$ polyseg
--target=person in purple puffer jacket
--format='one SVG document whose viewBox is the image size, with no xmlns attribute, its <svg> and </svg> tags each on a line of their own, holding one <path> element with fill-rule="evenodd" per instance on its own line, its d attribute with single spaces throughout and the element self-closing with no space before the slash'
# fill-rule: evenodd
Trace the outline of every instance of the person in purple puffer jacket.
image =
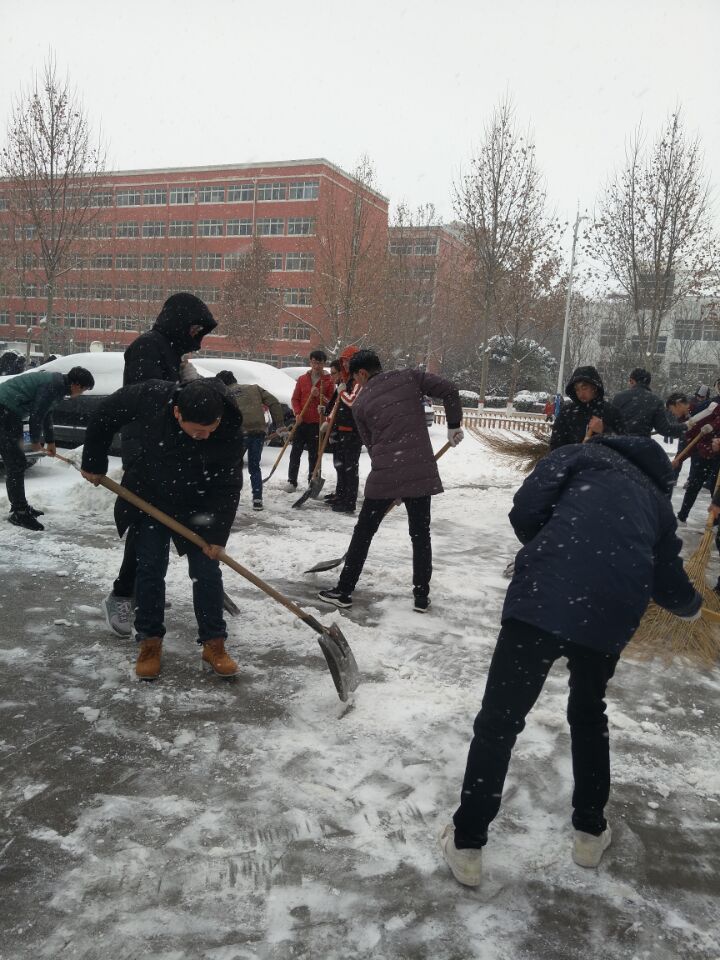
<svg viewBox="0 0 720 960">
<path fill-rule="evenodd" d="M 349 373 L 362 387 L 353 406 L 353 416 L 359 433 L 370 454 L 371 471 L 366 481 L 363 504 L 336 589 L 319 591 L 321 601 L 345 608 L 352 606 L 352 595 L 363 568 L 373 538 L 393 501 L 402 500 L 406 507 L 413 550 L 413 590 L 415 611 L 424 613 L 430 605 L 429 588 L 432 571 L 432 557 L 430 531 L 431 496 L 444 492 L 425 421 L 423 395 L 441 398 L 445 408 L 448 427 L 448 440 L 454 446 L 464 438 L 461 426 L 462 410 L 458 389 L 446 379 L 415 369 L 383 371 L 377 354 L 370 350 L 360 350 L 349 361 Z"/>
</svg>

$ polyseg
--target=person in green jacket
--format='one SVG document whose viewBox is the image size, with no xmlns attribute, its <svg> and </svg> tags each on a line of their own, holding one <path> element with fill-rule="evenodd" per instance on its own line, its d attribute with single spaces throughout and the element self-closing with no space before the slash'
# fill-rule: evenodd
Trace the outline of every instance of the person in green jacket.
<svg viewBox="0 0 720 960">
<path fill-rule="evenodd" d="M 264 407 L 268 407 L 272 421 L 279 436 L 287 435 L 282 408 L 276 397 L 256 384 L 239 384 L 231 371 L 221 371 L 217 376 L 226 386 L 232 398 L 242 415 L 243 441 L 247 453 L 248 469 L 252 489 L 253 509 L 258 511 L 263 509 L 263 487 L 260 463 L 263 446 L 266 435 L 266 424 Z"/>
<path fill-rule="evenodd" d="M 55 456 L 55 448 L 52 412 L 55 405 L 66 396 L 75 397 L 94 387 L 94 378 L 86 368 L 76 366 L 67 373 L 36 372 L 18 375 L 0 384 L 0 456 L 5 466 L 6 486 L 10 506 L 9 523 L 32 530 L 44 530 L 43 525 L 36 519 L 44 513 L 33 508 L 27 502 L 24 486 L 24 475 L 26 460 L 23 449 L 23 423 L 28 420 L 31 446 L 32 451 L 44 450 L 48 455 Z"/>
</svg>

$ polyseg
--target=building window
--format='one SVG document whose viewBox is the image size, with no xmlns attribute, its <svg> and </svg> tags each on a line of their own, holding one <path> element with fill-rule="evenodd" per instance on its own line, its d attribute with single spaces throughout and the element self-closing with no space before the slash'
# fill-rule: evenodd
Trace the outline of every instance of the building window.
<svg viewBox="0 0 720 960">
<path fill-rule="evenodd" d="M 311 253 L 288 253 L 286 256 L 286 271 L 304 271 L 311 272 L 315 270 L 315 254 Z"/>
<path fill-rule="evenodd" d="M 164 288 L 156 285 L 140 284 L 138 288 L 138 299 L 142 301 L 162 301 L 164 298 Z"/>
<path fill-rule="evenodd" d="M 9 325 L 10 321 L 10 315 L 9 311 L 4 310 L 0 312 L 0 325 Z"/>
<path fill-rule="evenodd" d="M 187 220 L 176 220 L 169 223 L 169 237 L 193 237 L 193 221 Z"/>
<path fill-rule="evenodd" d="M 23 239 L 32 240 L 36 238 L 37 232 L 35 225 L 31 224 L 27 224 L 15 227 L 15 240 L 18 241 Z"/>
<path fill-rule="evenodd" d="M 318 199 L 319 193 L 319 181 L 315 180 L 301 181 L 291 182 L 289 188 L 289 200 L 311 200 Z"/>
<path fill-rule="evenodd" d="M 280 235 L 284 235 L 284 220 L 281 218 L 259 218 L 256 223 L 256 234 L 259 236 Z"/>
<path fill-rule="evenodd" d="M 305 307 L 312 306 L 312 292 L 310 288 L 287 288 L 282 291 L 283 295 L 283 303 L 287 306 L 301 306 Z"/>
<path fill-rule="evenodd" d="M 414 240 L 392 241 L 389 244 L 389 251 L 391 255 L 418 256 L 433 256 L 437 255 L 438 249 L 438 242 L 435 238 L 431 240 Z"/>
<path fill-rule="evenodd" d="M 39 266 L 39 260 L 36 254 L 32 253 L 27 253 L 15 258 L 16 267 L 20 269 L 37 269 Z"/>
<path fill-rule="evenodd" d="M 116 286 L 114 293 L 114 301 L 120 301 L 126 300 L 133 301 L 137 301 L 139 298 L 139 287 L 135 284 L 128 284 L 124 285 Z"/>
<path fill-rule="evenodd" d="M 139 228 L 137 222 L 131 221 L 133 222 L 119 222 L 116 227 L 116 238 L 137 238 L 139 235 Z"/>
<path fill-rule="evenodd" d="M 219 301 L 220 297 L 220 289 L 213 287 L 198 287 L 191 292 L 206 303 L 215 303 Z"/>
<path fill-rule="evenodd" d="M 283 253 L 268 253 L 269 269 L 275 272 L 283 270 Z"/>
<path fill-rule="evenodd" d="M 15 323 L 19 325 L 32 325 L 39 322 L 41 316 L 39 313 L 31 312 L 19 311 L 15 313 Z"/>
<path fill-rule="evenodd" d="M 38 296 L 38 285 L 35 283 L 24 283 L 22 282 L 18 284 L 18 296 L 25 298 Z"/>
<path fill-rule="evenodd" d="M 82 236 L 97 239 L 109 239 L 114 236 L 112 223 L 94 223 L 89 225 L 85 225 L 82 229 Z"/>
<path fill-rule="evenodd" d="M 437 255 L 438 249 L 438 241 L 435 239 L 431 240 L 424 240 L 416 242 L 414 252 L 415 255 L 424 256 L 433 256 Z"/>
<path fill-rule="evenodd" d="M 311 336 L 311 329 L 307 324 L 294 320 L 283 324 L 280 329 L 280 334 L 279 339 L 286 340 L 309 341 Z"/>
<path fill-rule="evenodd" d="M 100 190 L 92 194 L 90 202 L 90 206 L 94 208 L 107 207 L 113 207 L 113 193 L 109 190 Z"/>
<path fill-rule="evenodd" d="M 267 183 L 265 184 L 259 184 L 257 188 L 257 197 L 258 201 L 282 201 L 286 199 L 286 187 L 284 183 Z"/>
<path fill-rule="evenodd" d="M 154 254 L 150 255 L 143 255 L 141 258 L 141 270 L 153 270 L 162 271 L 164 268 L 164 256 L 160 254 Z"/>
<path fill-rule="evenodd" d="M 192 256 L 188 255 L 182 255 L 170 254 L 167 258 L 167 266 L 168 270 L 172 270 L 187 271 L 192 270 Z"/>
<path fill-rule="evenodd" d="M 192 188 L 183 187 L 181 188 L 175 188 L 170 190 L 170 205 L 186 205 L 194 203 L 195 194 Z"/>
<path fill-rule="evenodd" d="M 90 315 L 88 318 L 88 328 L 90 329 L 103 330 L 110 329 L 112 325 L 112 319 L 103 315 Z"/>
<path fill-rule="evenodd" d="M 139 256 L 123 254 L 118 254 L 115 258 L 115 268 L 118 270 L 125 270 L 138 269 L 139 265 Z"/>
<path fill-rule="evenodd" d="M 202 271 L 215 270 L 222 270 L 222 254 L 218 253 L 204 253 L 196 257 L 196 270 Z"/>
<path fill-rule="evenodd" d="M 116 330 L 120 332 L 136 332 L 138 329 L 138 320 L 135 318 L 125 316 L 127 317 L 118 317 L 116 320 Z"/>
<path fill-rule="evenodd" d="M 228 220 L 226 224 L 226 236 L 252 236 L 252 220 L 248 219 L 235 219 L 233 220 Z"/>
<path fill-rule="evenodd" d="M 74 328 L 87 329 L 88 325 L 88 316 L 80 314 L 76 312 L 65 313 L 64 326 Z"/>
<path fill-rule="evenodd" d="M 5 211 L 9 209 L 9 204 L 7 198 L 3 196 L 0 196 L 0 211 Z"/>
<path fill-rule="evenodd" d="M 165 205 L 167 202 L 167 190 L 162 188 L 152 188 L 143 190 L 143 205 Z"/>
<path fill-rule="evenodd" d="M 223 203 L 225 198 L 225 187 L 209 186 L 205 186 L 198 189 L 198 203 Z"/>
<path fill-rule="evenodd" d="M 223 234 L 224 220 L 208 219 L 206 220 L 199 220 L 197 223 L 197 233 L 198 237 L 222 236 Z"/>
<path fill-rule="evenodd" d="M 226 254 L 224 257 L 224 269 L 228 271 L 237 269 L 244 257 L 244 253 L 236 252 L 237 253 Z"/>
<path fill-rule="evenodd" d="M 231 185 L 227 188 L 227 198 L 228 202 L 252 202 L 254 199 L 254 184 L 250 183 Z"/>
<path fill-rule="evenodd" d="M 315 235 L 316 219 L 313 217 L 288 217 L 288 235 Z"/>
<path fill-rule="evenodd" d="M 90 259 L 89 264 L 90 269 L 111 269 L 113 265 L 113 258 L 111 254 L 103 254 L 101 255 L 96 255 Z"/>
<path fill-rule="evenodd" d="M 121 207 L 141 205 L 141 194 L 139 190 L 126 189 L 117 191 L 116 196 L 116 206 Z"/>
<path fill-rule="evenodd" d="M 107 284 L 99 284 L 88 287 L 88 299 L 91 299 L 103 301 L 112 300 L 113 296 L 113 290 L 111 285 Z"/>
<path fill-rule="evenodd" d="M 0 240 L 8 240 L 10 234 L 9 225 L 5 224 L 6 225 L 0 225 Z"/>
<path fill-rule="evenodd" d="M 142 234 L 143 238 L 161 238 L 165 236 L 165 228 L 166 226 L 164 221 L 144 221 L 142 228 Z"/>
</svg>

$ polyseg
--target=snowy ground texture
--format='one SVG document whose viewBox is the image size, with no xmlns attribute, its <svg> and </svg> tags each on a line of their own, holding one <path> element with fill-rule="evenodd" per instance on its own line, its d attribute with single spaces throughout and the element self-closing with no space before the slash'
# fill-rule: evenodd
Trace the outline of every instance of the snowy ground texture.
<svg viewBox="0 0 720 960">
<path fill-rule="evenodd" d="M 266 511 L 253 515 L 246 488 L 228 551 L 326 621 L 339 618 L 364 676 L 353 704 L 340 705 L 312 632 L 228 570 L 225 586 L 243 610 L 230 624 L 230 647 L 241 663 L 241 678 L 230 682 L 201 673 L 185 561 L 173 556 L 168 581 L 168 632 L 162 678 L 152 685 L 134 681 L 132 644 L 110 635 L 98 609 L 122 555 L 112 524 L 112 497 L 58 463 L 43 461 L 27 474 L 29 500 L 45 510 L 46 533 L 30 535 L 2 522 L 0 532 L 1 697 L 0 958 L 40 958 L 196 960 L 422 958 L 426 960 L 563 960 L 569 958 L 720 960 L 720 675 L 680 665 L 621 663 L 609 695 L 614 787 L 608 812 L 616 837 L 598 872 L 582 870 L 570 861 L 570 755 L 565 717 L 566 669 L 557 664 L 517 746 L 502 808 L 486 850 L 486 878 L 477 892 L 458 887 L 438 855 L 436 836 L 456 806 L 469 739 L 498 625 L 506 583 L 500 573 L 517 548 L 506 517 L 519 476 L 470 438 L 440 461 L 447 493 L 434 499 L 432 611 L 425 618 L 411 611 L 410 547 L 404 510 L 396 510 L 379 531 L 351 611 L 338 613 L 314 600 L 318 588 L 334 584 L 334 574 L 303 575 L 304 568 L 345 551 L 354 521 L 312 501 L 295 512 L 278 473 L 266 492 Z M 692 551 L 706 515 L 704 492 L 683 535 Z M 443 429 L 432 428 L 436 449 L 444 440 Z"/>
</svg>

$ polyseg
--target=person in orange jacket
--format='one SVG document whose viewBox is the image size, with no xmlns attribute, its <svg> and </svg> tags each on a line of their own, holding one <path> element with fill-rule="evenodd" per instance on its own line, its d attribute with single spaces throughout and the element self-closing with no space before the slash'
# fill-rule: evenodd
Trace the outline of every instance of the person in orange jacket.
<svg viewBox="0 0 720 960">
<path fill-rule="evenodd" d="M 317 349 L 310 352 L 310 370 L 299 377 L 294 390 L 291 403 L 296 418 L 300 419 L 304 408 L 305 412 L 295 431 L 290 452 L 286 490 L 293 491 L 297 489 L 299 467 L 303 451 L 307 449 L 308 459 L 308 478 L 311 478 L 317 460 L 320 424 L 324 418 L 327 406 L 334 392 L 333 380 L 325 371 L 327 356 L 324 351 Z M 308 397 L 310 401 L 305 410 Z"/>
</svg>

